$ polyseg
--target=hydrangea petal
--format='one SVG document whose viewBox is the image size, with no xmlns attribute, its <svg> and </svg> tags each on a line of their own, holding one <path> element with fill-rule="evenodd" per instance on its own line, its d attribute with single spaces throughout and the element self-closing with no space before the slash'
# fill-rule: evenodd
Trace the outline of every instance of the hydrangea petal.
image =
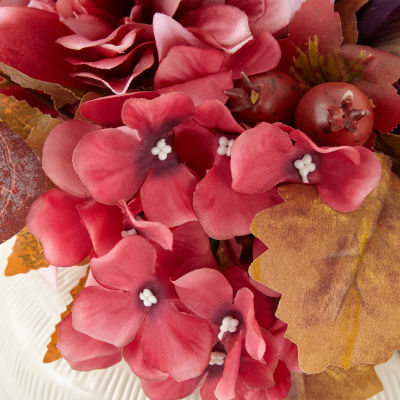
<svg viewBox="0 0 400 400">
<path fill-rule="evenodd" d="M 73 120 L 64 122 L 58 125 L 52 130 L 47 138 L 43 148 L 42 167 L 48 177 L 59 187 L 66 192 L 77 197 L 88 197 L 88 191 L 80 180 L 73 167 L 72 162 L 72 155 L 75 148 L 81 139 L 88 133 L 99 129 L 99 126 L 85 121 L 75 119 Z"/>
<path fill-rule="evenodd" d="M 180 382 L 176 381 L 171 377 L 161 382 L 158 382 L 146 380 L 141 381 L 143 392 L 144 390 L 145 394 L 153 400 L 174 400 L 184 398 L 192 393 L 195 389 L 200 381 L 200 377 L 187 380 Z"/>
<path fill-rule="evenodd" d="M 26 219 L 27 225 L 32 234 L 36 236 L 43 246 L 45 258 L 53 265 L 62 267 L 75 265 L 85 258 L 90 252 L 92 245 L 87 232 L 80 219 L 77 206 L 86 200 L 71 196 L 60 189 L 55 188 L 41 195 L 32 205 Z"/>
<path fill-rule="evenodd" d="M 236 341 L 233 347 L 230 351 L 225 358 L 224 363 L 224 369 L 222 377 L 219 382 L 216 388 L 215 392 L 215 396 L 219 399 L 234 399 L 236 395 L 235 391 L 236 381 L 237 380 L 240 363 L 242 344 L 242 334 L 240 333 L 239 337 Z"/>
<path fill-rule="evenodd" d="M 140 195 L 145 215 L 151 221 L 157 221 L 169 227 L 180 225 L 190 221 L 198 220 L 193 210 L 193 192 L 198 181 L 185 165 L 181 164 L 175 164 L 166 171 L 162 170 L 162 166 L 151 172 L 142 186 L 140 191 Z"/>
<path fill-rule="evenodd" d="M 153 367 L 166 372 L 174 379 L 180 382 L 189 379 L 196 378 L 202 373 L 209 363 L 212 345 L 213 345 L 213 332 L 209 322 L 192 315 L 177 311 L 169 302 L 165 301 L 160 306 L 155 313 L 149 313 L 146 320 L 143 332 L 142 341 L 143 352 L 146 359 Z M 162 331 L 162 335 L 158 333 Z"/>
<path fill-rule="evenodd" d="M 229 283 L 223 275 L 219 271 L 208 268 L 201 268 L 188 273 L 173 282 L 176 290 L 181 301 L 193 312 L 203 318 L 209 319 L 213 319 L 218 310 L 227 306 L 230 307 L 233 299 L 233 292 Z"/>
<path fill-rule="evenodd" d="M 122 238 L 121 233 L 123 229 L 122 222 L 122 214 L 120 210 L 117 206 L 112 206 L 104 205 L 93 200 L 88 201 L 77 206 L 81 219 L 90 236 L 96 255 L 100 257 L 110 251 L 114 246 Z"/>
<path fill-rule="evenodd" d="M 141 285 L 152 279 L 155 270 L 156 252 L 153 246 L 145 239 L 137 235 L 132 235 L 124 238 L 104 256 L 91 259 L 91 269 L 94 276 L 103 286 L 113 289 L 119 289 L 129 291 L 134 291 L 139 289 Z"/>
<path fill-rule="evenodd" d="M 251 357 L 257 360 L 262 360 L 263 357 L 266 350 L 266 345 L 260 330 L 257 320 L 255 319 L 254 302 L 254 297 L 252 292 L 247 288 L 242 288 L 236 294 L 234 302 L 235 306 L 239 309 L 245 320 L 246 327 L 245 342 L 245 346 L 247 351 Z"/>
<path fill-rule="evenodd" d="M 99 341 L 77 331 L 72 327 L 72 315 L 70 314 L 57 326 L 58 336 L 57 348 L 62 356 L 69 364 L 74 369 L 80 371 L 86 371 L 107 368 L 121 361 L 121 349 L 107 343 Z"/>
<path fill-rule="evenodd" d="M 171 129 L 188 119 L 195 113 L 195 109 L 192 100 L 185 94 L 177 92 L 169 94 L 162 95 L 151 100 L 143 99 L 132 99 L 125 102 L 122 111 L 122 118 L 124 123 L 128 126 L 138 131 L 141 137 L 148 139 L 154 137 L 160 138 L 168 135 Z"/>
<path fill-rule="evenodd" d="M 131 343 L 124 347 L 123 351 L 123 355 L 124 359 L 128 364 L 135 375 L 141 379 L 148 380 L 157 385 L 169 378 L 168 374 L 153 368 L 150 366 L 144 356 L 143 351 L 141 345 L 141 339 L 142 333 L 138 332 L 135 338 Z"/>
<path fill-rule="evenodd" d="M 164 225 L 158 222 L 147 221 L 140 219 L 136 219 L 134 215 L 130 210 L 125 202 L 123 202 L 122 206 L 124 210 L 125 216 L 124 222 L 128 224 L 137 231 L 140 235 L 157 243 L 162 247 L 167 250 L 172 250 L 173 240 L 173 232 Z"/>
<path fill-rule="evenodd" d="M 251 194 L 251 195 L 238 192 L 231 188 L 232 181 L 230 169 L 230 159 L 227 157 L 219 157 L 214 167 L 208 171 L 206 175 L 197 186 L 194 196 L 194 207 L 198 218 L 204 229 L 210 237 L 220 240 L 224 240 L 237 236 L 245 235 L 250 233 L 250 225 L 255 215 L 259 212 L 274 205 L 278 204 L 282 201 L 275 188 L 262 193 Z"/>
<path fill-rule="evenodd" d="M 107 290 L 100 287 L 91 286 L 83 289 L 78 295 L 74 301 L 72 308 L 72 322 L 75 329 L 95 339 L 109 343 L 121 348 L 125 346 L 133 340 L 145 317 L 145 311 L 140 305 L 141 300 L 138 297 L 136 302 L 130 292 Z"/>
<path fill-rule="evenodd" d="M 287 170 L 287 163 L 288 159 L 293 158 L 296 151 L 293 146 L 288 134 L 276 126 L 264 122 L 259 124 L 255 127 L 244 132 L 235 142 L 232 147 L 231 156 L 232 188 L 237 191 L 245 193 L 257 193 L 264 192 L 281 182 L 289 179 L 293 174 L 293 169 Z"/>
<path fill-rule="evenodd" d="M 116 204 L 120 200 L 127 200 L 133 197 L 139 188 L 146 176 L 148 171 L 142 163 L 136 162 L 136 164 L 140 164 L 142 168 L 134 168 L 136 159 L 141 157 L 139 142 L 137 132 L 129 129 L 116 128 L 114 129 L 106 129 L 89 133 L 83 138 L 75 149 L 73 155 L 73 165 L 83 183 L 87 187 L 93 198 L 100 202 L 107 204 Z M 147 163 L 151 163 L 150 159 Z"/>
</svg>

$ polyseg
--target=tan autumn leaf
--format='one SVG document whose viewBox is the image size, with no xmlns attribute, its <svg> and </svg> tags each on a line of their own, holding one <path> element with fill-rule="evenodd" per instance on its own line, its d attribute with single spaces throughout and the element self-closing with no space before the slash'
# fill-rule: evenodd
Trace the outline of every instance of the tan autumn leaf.
<svg viewBox="0 0 400 400">
<path fill-rule="evenodd" d="M 9 77 L 11 81 L 24 88 L 41 91 L 51 96 L 55 106 L 58 109 L 67 104 L 72 104 L 78 101 L 84 92 L 82 90 L 73 88 L 67 88 L 57 83 L 41 81 L 30 77 L 10 66 L 0 62 L 0 71 Z"/>
<path fill-rule="evenodd" d="M 375 142 L 375 146 L 374 146 L 376 150 L 385 154 L 391 157 L 392 165 L 392 170 L 398 175 L 400 175 L 400 134 L 390 134 L 392 133 L 382 134 L 378 133 Z"/>
<path fill-rule="evenodd" d="M 292 385 L 291 390 L 286 400 L 360 400 L 365 400 L 378 393 L 383 390 L 383 386 L 377 375 L 373 366 L 365 364 L 358 364 L 347 370 L 337 367 L 329 367 L 324 372 L 317 374 L 312 374 L 292 373 L 291 377 L 292 381 Z"/>
<path fill-rule="evenodd" d="M 0 94 L 0 119 L 15 132 L 24 139 L 40 158 L 44 142 L 51 130 L 62 121 L 54 118 L 47 114 L 43 114 L 39 109 L 32 107 L 24 100 L 20 101 L 11 96 Z"/>
<path fill-rule="evenodd" d="M 336 11 L 340 14 L 343 36 L 343 44 L 350 43 L 354 44 L 357 43 L 358 35 L 356 13 L 362 6 L 366 4 L 370 0 L 336 0 L 334 6 Z"/>
<path fill-rule="evenodd" d="M 298 345 L 300 365 L 306 373 L 318 373 L 330 365 L 339 366 L 346 369 L 357 363 L 379 364 L 388 360 L 394 351 L 400 348 L 400 245 L 400 178 L 390 171 L 390 162 L 381 156 L 383 173 L 379 186 L 366 198 L 360 209 L 347 213 L 339 213 L 321 201 L 315 187 L 303 185 L 288 185 L 280 187 L 280 193 L 286 202 L 258 213 L 252 224 L 251 231 L 268 246 L 269 250 L 252 263 L 250 270 L 252 278 L 283 294 L 276 315 L 288 324 L 287 337 Z"/>
<path fill-rule="evenodd" d="M 29 231 L 27 227 L 24 227 L 17 235 L 15 243 L 12 249 L 12 253 L 8 258 L 8 262 L 4 274 L 7 276 L 12 276 L 21 273 L 27 273 L 28 271 L 50 266 L 44 257 L 43 250 L 39 242 Z"/>
<path fill-rule="evenodd" d="M 58 338 L 58 331 L 57 327 L 71 312 L 73 302 L 76 297 L 79 293 L 85 286 L 89 271 L 89 268 L 87 268 L 86 274 L 80 279 L 78 283 L 70 292 L 71 298 L 72 296 L 72 301 L 66 306 L 66 310 L 60 315 L 60 320 L 55 326 L 55 328 L 51 336 L 50 341 L 47 345 L 47 350 L 44 356 L 43 361 L 45 363 L 50 363 L 59 359 L 62 357 L 57 348 Z"/>
</svg>

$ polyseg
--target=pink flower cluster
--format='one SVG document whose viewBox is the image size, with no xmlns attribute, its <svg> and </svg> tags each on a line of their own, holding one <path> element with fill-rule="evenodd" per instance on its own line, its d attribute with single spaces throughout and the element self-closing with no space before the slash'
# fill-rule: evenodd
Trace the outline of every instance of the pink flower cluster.
<svg viewBox="0 0 400 400">
<path fill-rule="evenodd" d="M 281 49 L 275 37 L 285 33 L 290 19 L 303 1 L 292 2 L 265 0 L 239 1 L 187 0 L 116 2 L 88 0 L 53 1 L 30 1 L 31 8 L 4 7 L 26 19 L 33 13 L 58 28 L 52 36 L 74 70 L 73 77 L 103 85 L 118 94 L 89 101 L 80 105 L 79 112 L 83 118 L 62 122 L 52 130 L 43 148 L 43 169 L 57 187 L 43 194 L 32 206 L 27 221 L 29 229 L 41 241 L 47 261 L 58 267 L 74 266 L 89 256 L 90 271 L 85 287 L 74 301 L 71 314 L 59 324 L 58 350 L 74 369 L 83 370 L 108 367 L 124 359 L 142 382 L 144 390 L 152 399 L 171 400 L 189 395 L 200 385 L 203 400 L 281 400 L 290 389 L 290 371 L 299 371 L 296 346 L 285 338 L 286 325 L 275 316 L 280 294 L 252 281 L 247 272 L 250 262 L 267 249 L 250 234 L 250 224 L 258 212 L 282 203 L 277 187 L 286 183 L 311 184 L 317 187 L 322 200 L 338 211 L 346 212 L 356 209 L 379 182 L 382 167 L 373 152 L 362 146 L 319 147 L 304 133 L 280 122 L 260 122 L 251 128 L 227 107 L 228 92 L 237 87 L 238 79 L 274 70 L 281 60 Z M 142 85 L 151 82 L 153 91 L 127 91 L 133 80 L 139 77 Z M 220 254 L 216 257 L 209 242 L 219 244 Z M 252 89 L 250 99 L 256 104 L 258 93 Z M 246 236 L 247 245 L 240 245 L 239 236 Z"/>
</svg>

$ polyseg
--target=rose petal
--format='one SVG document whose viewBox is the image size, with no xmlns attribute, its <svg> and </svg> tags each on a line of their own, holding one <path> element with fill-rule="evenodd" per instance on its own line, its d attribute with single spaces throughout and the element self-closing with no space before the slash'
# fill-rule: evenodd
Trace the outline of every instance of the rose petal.
<svg viewBox="0 0 400 400">
<path fill-rule="evenodd" d="M 115 95 L 102 97 L 86 102 L 80 105 L 79 111 L 84 118 L 89 119 L 105 127 L 117 127 L 123 124 L 121 115 L 122 107 L 126 100 L 133 98 L 142 98 L 150 100 L 158 96 L 158 93 L 154 91 L 140 91 L 136 92 L 128 93 L 121 95 Z"/>
<path fill-rule="evenodd" d="M 198 47 L 205 47 L 203 43 L 199 40 L 189 31 L 178 22 L 166 15 L 158 13 L 156 13 L 153 18 L 153 26 L 155 39 L 160 63 L 165 58 L 172 47 L 177 46 L 184 45 Z"/>
<path fill-rule="evenodd" d="M 245 44 L 253 38 L 249 29 L 247 16 L 243 11 L 236 7 L 225 4 L 216 4 L 206 7 L 202 7 L 189 12 L 180 20 L 181 24 L 187 27 L 196 27 L 207 32 L 221 45 L 223 49 L 229 53 L 233 53 L 240 49 Z"/>
<path fill-rule="evenodd" d="M 272 70 L 278 65 L 281 57 L 281 50 L 279 44 L 269 31 L 263 31 L 260 35 L 250 41 L 238 51 L 233 54 L 226 57 L 225 66 L 227 69 L 232 70 L 233 79 L 239 79 L 241 72 L 252 75 Z"/>
</svg>

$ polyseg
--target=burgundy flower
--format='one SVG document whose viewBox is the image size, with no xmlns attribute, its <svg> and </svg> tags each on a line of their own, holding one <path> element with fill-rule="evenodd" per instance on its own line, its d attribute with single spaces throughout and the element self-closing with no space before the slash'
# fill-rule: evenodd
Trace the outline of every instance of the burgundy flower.
<svg viewBox="0 0 400 400">
<path fill-rule="evenodd" d="M 264 339 L 268 345 L 262 361 L 252 359 L 242 345 L 243 335 L 241 334 L 238 340 L 230 351 L 226 351 L 222 345 L 216 345 L 213 350 L 208 367 L 200 377 L 181 382 L 176 381 L 170 377 L 162 381 L 142 380 L 142 387 L 146 394 L 155 400 L 174 400 L 188 395 L 193 392 L 197 385 L 201 382 L 200 396 L 204 400 L 226 400 L 261 399 L 282 400 L 287 395 L 291 384 L 289 371 L 284 362 L 278 360 L 276 348 L 272 335 L 264 330 L 262 332 Z"/>
<path fill-rule="evenodd" d="M 301 183 L 313 184 L 317 186 L 321 199 L 337 210 L 344 212 L 353 210 L 359 207 L 365 198 L 377 185 L 381 176 L 381 167 L 379 161 L 371 151 L 361 146 L 317 147 L 305 134 L 298 130 L 292 130 L 289 134 L 281 129 L 281 125 L 262 123 L 253 128 L 246 131 L 238 138 L 232 148 L 231 166 L 233 182 L 232 186 L 235 190 L 245 193 L 259 193 L 269 189 L 282 182 Z"/>
<path fill-rule="evenodd" d="M 138 236 L 129 236 L 122 240 L 105 256 L 92 259 L 91 266 L 94 277 L 103 287 L 85 287 L 74 301 L 72 310 L 73 328 L 98 340 L 112 344 L 117 347 L 123 347 L 132 342 L 140 330 L 140 344 L 147 362 L 154 368 L 167 373 L 179 381 L 199 376 L 208 364 L 213 340 L 212 329 L 207 321 L 184 312 L 179 311 L 174 302 L 165 295 L 162 283 L 157 279 L 155 267 L 156 251 L 146 240 Z"/>
<path fill-rule="evenodd" d="M 280 57 L 280 50 L 276 41 L 268 31 L 264 31 L 254 39 L 250 32 L 246 14 L 234 6 L 220 4 L 207 7 L 190 12 L 180 22 L 186 22 L 189 26 L 184 26 L 170 17 L 160 14 L 155 14 L 153 22 L 154 32 L 160 64 L 156 73 L 154 81 L 154 86 L 159 92 L 182 91 L 191 96 L 197 105 L 207 100 L 216 99 L 224 102 L 228 99 L 224 91 L 233 87 L 232 79 L 238 79 L 243 70 L 248 76 L 273 69 L 278 64 Z M 237 30 L 222 28 L 231 24 L 239 26 Z M 213 15 L 212 19 L 205 19 L 205 15 Z M 207 58 L 207 63 L 202 62 Z"/>
<path fill-rule="evenodd" d="M 227 280 L 219 271 L 207 268 L 201 268 L 188 273 L 174 281 L 175 288 L 182 303 L 198 316 L 208 319 L 212 323 L 220 341 L 222 341 L 227 344 L 230 349 L 243 331 L 246 349 L 253 358 L 259 360 L 263 357 L 266 346 L 261 334 L 259 326 L 255 318 L 253 301 L 254 297 L 253 293 L 247 288 L 243 288 L 238 291 L 233 300 L 233 291 Z"/>
<path fill-rule="evenodd" d="M 192 197 L 197 180 L 190 170 L 178 160 L 173 147 L 173 128 L 192 116 L 195 110 L 192 101 L 185 95 L 179 92 L 160 96 L 152 100 L 132 99 L 125 102 L 122 111 L 122 118 L 126 126 L 113 129 L 104 129 L 85 135 L 74 150 L 73 160 L 74 168 L 94 199 L 105 204 L 115 204 L 122 200 L 131 199 L 140 189 L 140 197 L 146 217 L 150 220 L 160 222 L 171 227 L 196 219 L 192 204 Z"/>
<path fill-rule="evenodd" d="M 209 130 L 209 135 L 214 136 L 213 141 L 209 140 L 211 146 L 214 153 L 214 162 L 202 180 L 197 185 L 193 200 L 196 214 L 204 229 L 210 237 L 222 240 L 250 233 L 250 224 L 257 212 L 277 204 L 282 201 L 275 188 L 260 193 L 248 195 L 232 189 L 232 180 L 230 168 L 230 155 L 231 148 L 238 135 L 244 130 L 233 118 L 230 112 L 221 102 L 215 100 L 206 102 L 197 107 L 194 119 L 200 126 Z"/>
</svg>

